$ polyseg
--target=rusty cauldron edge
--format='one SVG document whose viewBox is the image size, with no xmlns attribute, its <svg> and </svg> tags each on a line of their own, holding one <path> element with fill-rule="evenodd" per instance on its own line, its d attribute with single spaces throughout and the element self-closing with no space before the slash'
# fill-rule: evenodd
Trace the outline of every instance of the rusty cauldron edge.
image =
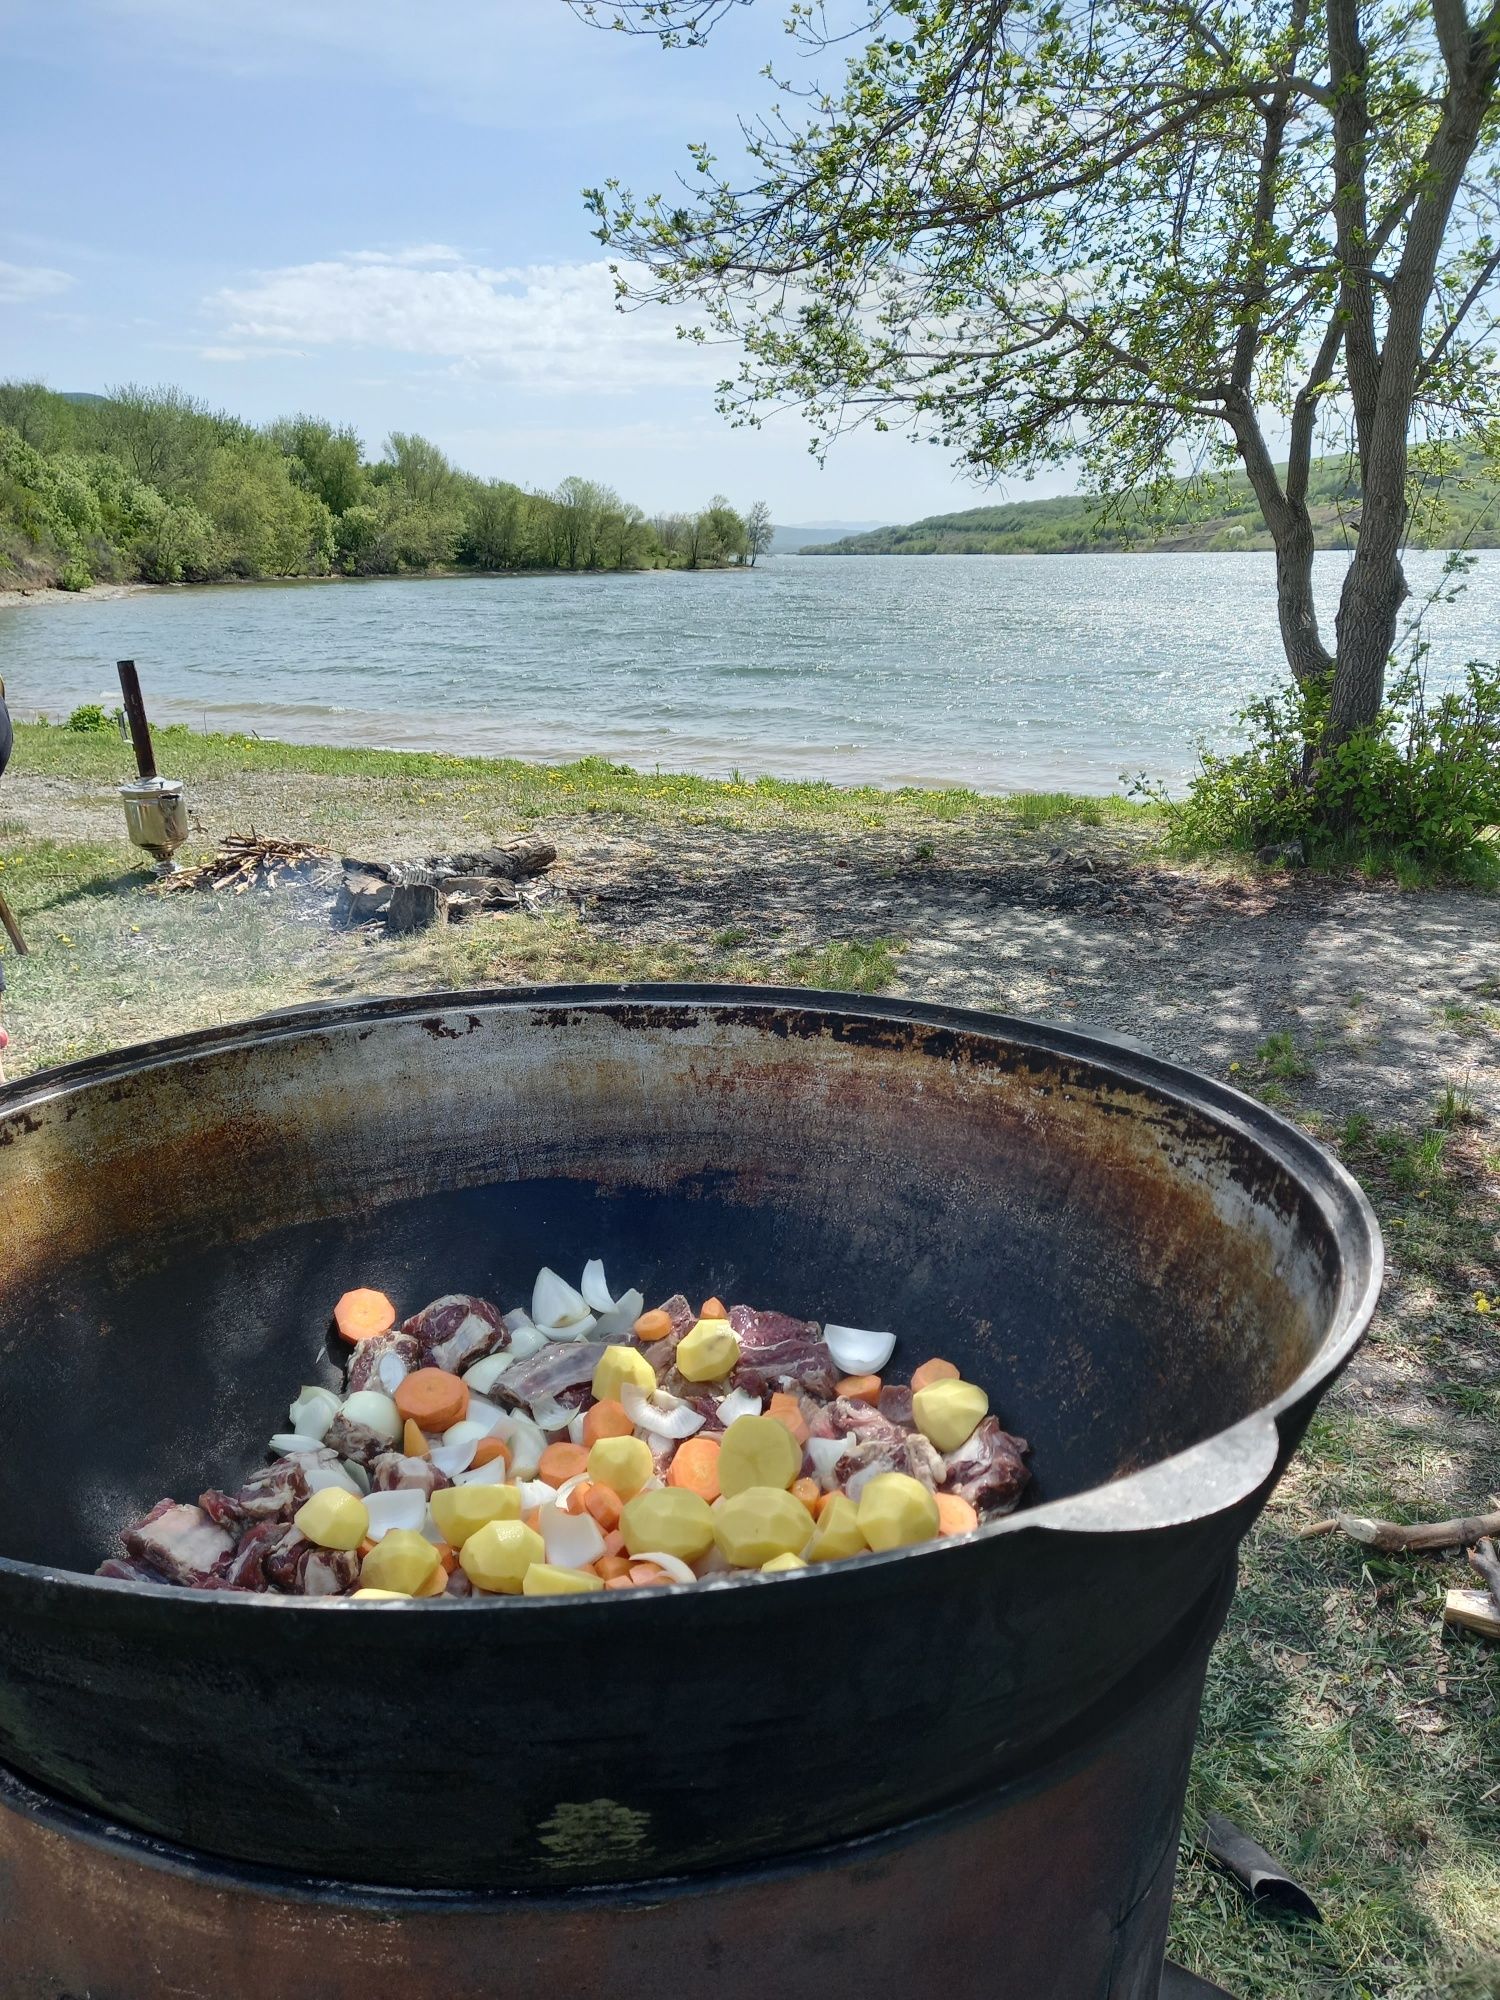
<svg viewBox="0 0 1500 2000">
<path fill-rule="evenodd" d="M 0 1148 L 34 1125 L 38 1107 L 78 1084 L 103 1084 L 169 1066 L 175 1059 L 270 1044 L 327 1029 L 415 1018 L 437 1039 L 459 1038 L 479 1028 L 476 1009 L 604 1016 L 627 1026 L 670 1024 L 674 1011 L 692 1028 L 706 1015 L 786 1036 L 903 1049 L 959 1064 L 992 1061 L 995 1039 L 1053 1062 L 1108 1074 L 1187 1112 L 1211 1115 L 1226 1133 L 1274 1159 L 1313 1198 L 1344 1255 L 1344 1270 L 1327 1337 L 1317 1354 L 1278 1397 L 1220 1433 L 1130 1475 L 981 1526 L 968 1542 L 1053 1530 L 1088 1534 L 1143 1533 L 1202 1520 L 1242 1504 L 1274 1480 L 1301 1433 L 1298 1421 L 1344 1368 L 1369 1325 L 1384 1277 L 1383 1243 L 1373 1209 L 1357 1181 L 1334 1156 L 1248 1094 L 1114 1037 L 996 1013 L 817 990 L 663 983 L 486 988 L 319 1003 L 152 1042 L 44 1071 L 0 1089 Z M 600 1602 L 588 1595 L 393 1606 L 203 1592 L 203 1612 L 272 1616 L 513 1615 L 614 1619 L 656 1599 L 725 1588 L 819 1588 L 824 1579 L 817 1568 L 770 1577 L 751 1575 L 727 1583 L 662 1586 L 637 1602 Z M 182 1589 L 96 1577 L 0 1557 L 0 1571 L 98 1591 L 184 1600 Z M 860 1567 L 941 1560 L 951 1545 L 940 1542 L 854 1558 Z"/>
</svg>

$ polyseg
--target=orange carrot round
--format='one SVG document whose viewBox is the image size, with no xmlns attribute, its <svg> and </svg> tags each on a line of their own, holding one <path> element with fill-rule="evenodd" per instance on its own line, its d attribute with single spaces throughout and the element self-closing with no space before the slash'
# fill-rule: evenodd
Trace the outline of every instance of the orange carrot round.
<svg viewBox="0 0 1500 2000">
<path fill-rule="evenodd" d="M 617 1527 L 606 1532 L 605 1539 L 605 1555 L 615 1555 L 625 1553 L 625 1542 L 623 1532 Z"/>
<path fill-rule="evenodd" d="M 584 1504 L 585 1509 L 606 1534 L 618 1527 L 623 1509 L 623 1504 L 618 1496 L 608 1487 L 595 1483 L 589 1487 Z"/>
<path fill-rule="evenodd" d="M 508 1466 L 512 1455 L 510 1448 L 502 1439 L 495 1437 L 487 1437 L 479 1441 L 476 1447 L 472 1465 L 477 1468 L 501 1458 Z"/>
<path fill-rule="evenodd" d="M 631 1435 L 634 1427 L 622 1405 L 615 1399 L 604 1399 L 591 1406 L 585 1416 L 583 1428 L 584 1445 L 591 1445 L 602 1438 Z"/>
<path fill-rule="evenodd" d="M 769 1417 L 781 1422 L 799 1444 L 806 1444 L 809 1434 L 809 1429 L 797 1396 L 784 1392 L 776 1392 L 771 1398 L 766 1413 Z"/>
<path fill-rule="evenodd" d="M 641 1586 L 667 1583 L 672 1580 L 658 1565 L 648 1562 L 633 1562 L 630 1567 L 630 1578 L 633 1583 Z"/>
<path fill-rule="evenodd" d="M 705 1300 L 700 1310 L 699 1317 L 703 1319 L 724 1319 L 728 1317 L 727 1309 L 721 1300 L 715 1295 Z"/>
<path fill-rule="evenodd" d="M 389 1331 L 395 1324 L 396 1310 L 391 1300 L 380 1291 L 368 1288 L 357 1288 L 347 1292 L 338 1300 L 333 1314 L 334 1323 L 340 1338 L 352 1345 Z"/>
<path fill-rule="evenodd" d="M 634 1581 L 627 1569 L 626 1573 L 607 1577 L 604 1581 L 604 1589 L 609 1590 L 627 1590 L 635 1588 Z"/>
<path fill-rule="evenodd" d="M 566 1512 L 577 1517 L 586 1511 L 588 1498 L 592 1490 L 591 1483 L 585 1483 L 574 1487 L 563 1504 Z"/>
<path fill-rule="evenodd" d="M 588 1463 L 588 1451 L 584 1446 L 565 1441 L 548 1445 L 541 1455 L 538 1467 L 538 1478 L 551 1485 L 559 1486 L 567 1480 L 586 1472 Z"/>
<path fill-rule="evenodd" d="M 637 1339 L 644 1343 L 653 1343 L 667 1337 L 671 1332 L 671 1319 L 663 1309 L 650 1309 L 640 1315 L 634 1323 L 633 1331 Z"/>
<path fill-rule="evenodd" d="M 882 1383 L 880 1376 L 871 1374 L 841 1378 L 836 1385 L 836 1393 L 842 1399 L 862 1402 L 872 1406 L 878 1404 Z"/>
<path fill-rule="evenodd" d="M 816 1512 L 818 1502 L 822 1496 L 821 1489 L 815 1479 L 805 1476 L 795 1480 L 790 1490 L 793 1497 L 799 1500 L 812 1512 Z"/>
<path fill-rule="evenodd" d="M 622 1555 L 604 1555 L 597 1559 L 594 1565 L 595 1572 L 607 1582 L 613 1578 L 629 1578 L 630 1566 L 629 1559 Z"/>
<path fill-rule="evenodd" d="M 418 1425 L 425 1431 L 443 1431 L 463 1421 L 469 1403 L 469 1390 L 461 1378 L 445 1370 L 423 1367 L 408 1373 L 395 1391 L 393 1400 L 400 1415 Z"/>
<path fill-rule="evenodd" d="M 408 1418 L 404 1420 L 402 1448 L 406 1456 L 430 1457 L 430 1449 L 427 1438 L 418 1424 Z"/>
<path fill-rule="evenodd" d="M 958 1535 L 973 1531 L 979 1524 L 976 1510 L 968 1501 L 956 1495 L 938 1493 L 936 1497 L 939 1517 L 939 1535 L 945 1537 Z"/>
<path fill-rule="evenodd" d="M 699 1436 L 690 1438 L 679 1445 L 668 1470 L 667 1485 L 689 1489 L 710 1503 L 720 1497 L 719 1465 L 720 1447 L 718 1440 Z"/>
<path fill-rule="evenodd" d="M 914 1373 L 911 1379 L 911 1390 L 917 1391 L 937 1381 L 961 1379 L 959 1369 L 949 1362 L 934 1358 L 923 1363 Z"/>
<path fill-rule="evenodd" d="M 814 1517 L 819 1518 L 835 1498 L 839 1497 L 837 1491 L 822 1492 L 813 1507 Z"/>
</svg>

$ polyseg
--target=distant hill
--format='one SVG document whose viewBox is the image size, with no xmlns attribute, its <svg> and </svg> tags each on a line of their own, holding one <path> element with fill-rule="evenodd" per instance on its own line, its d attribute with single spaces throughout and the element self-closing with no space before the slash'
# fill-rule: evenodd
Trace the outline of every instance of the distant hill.
<svg viewBox="0 0 1500 2000">
<path fill-rule="evenodd" d="M 1108 552 L 1112 550 L 1221 551 L 1271 548 L 1271 540 L 1247 478 L 1240 472 L 1215 487 L 1207 499 L 1186 481 L 1178 483 L 1174 503 L 1152 517 L 1133 507 L 1101 522 L 1098 501 L 1087 495 L 1020 501 L 927 517 L 914 523 L 847 537 L 805 553 L 828 555 Z M 1500 547 L 1500 474 L 1474 456 L 1457 472 L 1427 483 L 1411 540 L 1419 547 Z M 1319 547 L 1351 547 L 1356 537 L 1360 498 L 1358 483 L 1343 459 L 1326 459 L 1315 463 L 1308 494 Z"/>
<path fill-rule="evenodd" d="M 797 553 L 805 550 L 810 545 L 823 545 L 842 538 L 861 536 L 867 533 L 884 531 L 884 524 L 870 520 L 806 524 L 775 527 L 771 554 Z"/>
</svg>

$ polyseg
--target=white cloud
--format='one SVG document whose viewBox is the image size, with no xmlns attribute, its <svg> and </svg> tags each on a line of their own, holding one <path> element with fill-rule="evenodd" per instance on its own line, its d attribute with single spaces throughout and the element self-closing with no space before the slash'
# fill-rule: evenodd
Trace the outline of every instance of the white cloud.
<svg viewBox="0 0 1500 2000">
<path fill-rule="evenodd" d="M 49 267 L 20 265 L 0 260 L 0 304 L 28 304 L 44 298 L 53 297 L 71 288 L 75 281 L 70 274 Z"/>
<path fill-rule="evenodd" d="M 439 249 L 365 252 L 262 272 L 244 286 L 225 288 L 207 302 L 227 346 L 246 352 L 269 346 L 365 348 L 445 360 L 456 370 L 533 389 L 617 391 L 647 387 L 709 384 L 730 372 L 725 351 L 677 338 L 678 315 L 662 308 L 616 312 L 613 279 L 605 261 L 494 268 L 455 260 L 457 253 Z"/>
</svg>

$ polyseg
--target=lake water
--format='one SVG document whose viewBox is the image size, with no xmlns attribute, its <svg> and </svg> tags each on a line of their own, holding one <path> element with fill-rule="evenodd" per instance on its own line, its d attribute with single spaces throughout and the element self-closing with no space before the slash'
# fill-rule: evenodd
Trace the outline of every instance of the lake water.
<svg viewBox="0 0 1500 2000">
<path fill-rule="evenodd" d="M 15 714 L 63 716 L 79 702 L 118 699 L 113 660 L 135 657 L 154 719 L 301 741 L 435 748 L 565 761 L 592 752 L 642 768 L 820 777 L 840 781 L 962 783 L 985 789 L 1117 790 L 1121 772 L 1181 781 L 1201 739 L 1222 747 L 1245 700 L 1282 679 L 1270 555 L 776 558 L 749 572 L 213 586 L 0 610 L 0 664 Z M 1500 657 L 1500 551 L 1481 554 L 1460 601 L 1429 613 L 1432 679 L 1441 681 L 1466 659 Z M 1326 632 L 1345 558 L 1318 558 Z M 1415 595 L 1435 585 L 1443 559 L 1433 553 L 1408 564 Z"/>
</svg>

